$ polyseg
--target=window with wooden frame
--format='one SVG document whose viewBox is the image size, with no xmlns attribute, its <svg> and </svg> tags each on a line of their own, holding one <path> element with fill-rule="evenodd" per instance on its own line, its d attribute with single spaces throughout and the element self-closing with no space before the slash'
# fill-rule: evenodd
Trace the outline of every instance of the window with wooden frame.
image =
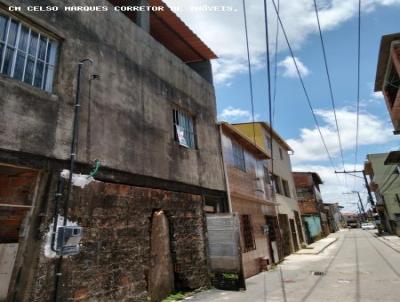
<svg viewBox="0 0 400 302">
<path fill-rule="evenodd" d="M 279 149 L 279 152 L 280 160 L 283 160 L 283 151 L 280 147 Z"/>
<path fill-rule="evenodd" d="M 195 149 L 196 147 L 196 140 L 194 122 L 194 118 L 188 113 L 180 109 L 175 108 L 173 111 L 174 136 L 175 141 L 176 141 L 181 145 L 188 148 Z"/>
<path fill-rule="evenodd" d="M 284 180 L 283 178 L 282 181 L 283 192 L 285 196 L 290 198 L 291 197 L 290 193 L 289 184 L 288 186 L 288 181 Z"/>
<path fill-rule="evenodd" d="M 283 195 L 282 194 L 281 180 L 280 177 L 276 175 L 272 175 L 272 182 L 275 193 Z"/>
<path fill-rule="evenodd" d="M 52 90 L 58 46 L 58 42 L 47 35 L 42 33 L 30 26 L 20 22 L 13 17 L 6 16 L 0 13 L 0 73 L 21 81 L 46 91 L 51 92 Z"/>
<path fill-rule="evenodd" d="M 237 143 L 233 141 L 232 142 L 233 159 L 233 163 L 235 167 L 245 172 L 246 170 L 245 160 L 244 149 Z"/>
<path fill-rule="evenodd" d="M 253 229 L 251 221 L 251 216 L 249 215 L 241 215 L 241 229 L 243 241 L 243 252 L 245 253 L 256 249 L 256 246 L 253 233 Z"/>
</svg>

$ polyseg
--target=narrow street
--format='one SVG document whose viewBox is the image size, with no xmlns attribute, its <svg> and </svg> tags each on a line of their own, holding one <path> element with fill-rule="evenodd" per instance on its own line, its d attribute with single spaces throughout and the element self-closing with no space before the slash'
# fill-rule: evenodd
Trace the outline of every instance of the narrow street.
<svg viewBox="0 0 400 302">
<path fill-rule="evenodd" d="M 371 301 L 398 302 L 400 295 L 400 254 L 373 236 L 372 232 L 356 229 L 348 231 L 342 231 L 335 234 L 339 239 L 318 255 L 291 255 L 279 266 L 273 270 L 255 276 L 247 280 L 247 291 L 241 292 L 235 292 L 216 290 L 215 289 L 201 293 L 189 299 L 190 301 L 197 302 L 203 301 L 212 302 L 222 301 L 239 302 L 249 301 L 253 302 L 272 301 L 291 301 L 295 302 L 316 301 Z M 313 272 L 322 272 L 323 275 L 314 274 Z M 284 282 L 281 282 L 281 271 Z"/>
</svg>

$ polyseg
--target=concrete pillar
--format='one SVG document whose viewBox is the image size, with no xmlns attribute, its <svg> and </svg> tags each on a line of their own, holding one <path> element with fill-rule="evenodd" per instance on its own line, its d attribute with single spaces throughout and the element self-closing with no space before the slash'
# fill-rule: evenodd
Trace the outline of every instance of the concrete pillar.
<svg viewBox="0 0 400 302">
<path fill-rule="evenodd" d="M 163 211 L 158 211 L 153 214 L 152 220 L 150 244 L 151 244 L 150 261 L 149 282 L 148 286 L 150 299 L 151 302 L 158 302 L 162 300 L 174 291 L 174 276 L 173 265 L 170 248 L 170 241 L 169 226 L 167 218 Z"/>
<path fill-rule="evenodd" d="M 208 60 L 204 61 L 189 63 L 186 64 L 198 73 L 198 74 L 211 84 L 213 84 L 213 79 L 211 62 Z"/>
<path fill-rule="evenodd" d="M 150 13 L 149 11 L 145 11 L 141 12 L 140 11 L 136 12 L 136 18 L 135 23 L 147 32 L 150 32 Z M 135 0 L 134 2 L 136 6 L 149 6 L 150 4 L 149 0 Z"/>
</svg>

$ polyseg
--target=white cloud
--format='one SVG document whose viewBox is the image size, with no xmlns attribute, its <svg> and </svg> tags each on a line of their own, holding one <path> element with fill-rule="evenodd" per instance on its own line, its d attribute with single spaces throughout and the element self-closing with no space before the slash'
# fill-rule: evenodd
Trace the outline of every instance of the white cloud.
<svg viewBox="0 0 400 302">
<path fill-rule="evenodd" d="M 298 76 L 297 70 L 293 60 L 292 57 L 288 56 L 286 58 L 278 63 L 278 65 L 281 69 L 282 75 L 285 77 L 293 78 L 297 78 Z M 301 62 L 299 58 L 295 57 L 295 60 L 300 73 L 303 76 L 307 76 L 310 72 L 308 68 Z"/>
<path fill-rule="evenodd" d="M 164 0 L 168 5 L 181 8 L 176 14 L 221 58 L 216 61 L 214 73 L 217 83 L 225 83 L 238 74 L 246 72 L 246 52 L 244 36 L 244 26 L 242 5 L 240 0 Z M 280 0 L 280 15 L 292 46 L 296 50 L 302 47 L 311 34 L 317 34 L 317 25 L 312 1 L 306 0 Z M 247 0 L 248 26 L 252 64 L 257 68 L 262 67 L 265 61 L 265 33 L 262 1 L 255 1 Z M 318 0 L 321 25 L 324 31 L 333 30 L 358 14 L 357 1 L 331 0 Z M 400 0 L 362 0 L 364 14 L 373 11 L 379 6 L 400 5 Z M 233 8 L 233 12 L 209 11 L 194 11 L 190 8 L 205 6 L 227 5 Z M 268 1 L 269 7 L 270 36 L 274 38 L 276 30 L 276 14 L 271 1 Z M 279 51 L 286 50 L 286 45 L 281 35 L 279 45 Z M 274 49 L 274 39 L 271 39 L 271 50 Z"/>
<path fill-rule="evenodd" d="M 246 110 L 230 106 L 222 110 L 222 112 L 218 117 L 219 120 L 233 123 L 236 122 L 247 122 L 252 121 L 252 113 Z M 257 120 L 259 116 L 260 115 L 255 115 L 255 120 Z"/>
<path fill-rule="evenodd" d="M 296 139 L 288 139 L 287 142 L 292 147 L 295 152 L 292 159 L 296 163 L 303 163 L 324 160 L 328 159 L 317 128 L 303 128 L 300 133 L 300 137 Z M 359 121 L 359 146 L 364 145 L 383 144 L 389 142 L 394 139 L 390 124 L 381 118 L 366 112 L 360 112 Z M 356 112 L 346 107 L 336 110 L 341 137 L 342 146 L 344 150 L 350 150 L 355 148 L 356 124 Z M 334 117 L 333 111 L 320 109 L 315 111 L 318 116 L 323 122 L 319 124 L 328 149 L 332 157 L 338 156 L 340 152 Z"/>
<path fill-rule="evenodd" d="M 378 92 L 372 92 L 371 96 L 373 97 L 371 98 L 378 99 L 382 99 L 383 101 L 383 95 L 381 91 L 376 91 Z"/>
</svg>

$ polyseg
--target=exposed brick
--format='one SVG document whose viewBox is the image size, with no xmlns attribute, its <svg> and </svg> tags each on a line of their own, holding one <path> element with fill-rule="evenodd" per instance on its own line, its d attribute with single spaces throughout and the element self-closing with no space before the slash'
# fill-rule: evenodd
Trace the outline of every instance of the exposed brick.
<svg viewBox="0 0 400 302">
<path fill-rule="evenodd" d="M 209 280 L 204 241 L 205 235 L 201 196 L 146 188 L 98 182 L 94 182 L 84 189 L 74 189 L 70 204 L 69 219 L 84 227 L 84 235 L 80 254 L 65 259 L 63 266 L 63 286 L 60 292 L 60 302 L 73 300 L 102 302 L 117 301 L 148 301 L 147 281 L 150 264 L 150 230 L 153 211 L 163 209 L 169 221 L 171 253 L 174 265 L 180 269 L 175 273 L 176 286 L 183 288 L 196 288 L 209 285 Z M 37 274 L 45 277 L 35 283 L 30 302 L 43 302 L 50 301 L 54 285 L 52 277 L 54 270 L 54 260 L 49 260 L 42 255 Z M 47 218 L 46 227 L 50 226 L 51 214 Z M 47 211 L 53 213 L 51 207 Z"/>
</svg>

